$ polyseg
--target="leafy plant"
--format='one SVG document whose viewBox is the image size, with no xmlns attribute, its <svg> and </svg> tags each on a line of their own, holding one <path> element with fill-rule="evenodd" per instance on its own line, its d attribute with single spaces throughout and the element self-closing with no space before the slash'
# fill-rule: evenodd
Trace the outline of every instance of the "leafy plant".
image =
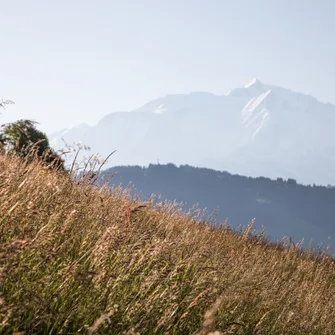
<svg viewBox="0 0 335 335">
<path fill-rule="evenodd" d="M 5 153 L 28 158 L 33 159 L 37 157 L 42 158 L 45 163 L 52 165 L 63 170 L 64 169 L 64 165 L 63 161 L 58 154 L 51 149 L 46 134 L 36 128 L 37 122 L 25 119 L 22 119 L 15 122 L 1 125 L 0 130 L 0 150 Z M 5 105 L 10 103 L 9 100 L 0 102 L 1 107 L 5 108 Z"/>
<path fill-rule="evenodd" d="M 50 148 L 47 136 L 36 128 L 36 122 L 29 120 L 19 120 L 15 122 L 7 124 L 3 126 L 0 135 L 0 142 L 6 147 L 6 152 L 13 153 L 19 156 L 26 156 L 30 149 L 35 145 L 36 147 L 38 156 L 42 155 L 44 151 Z"/>
</svg>

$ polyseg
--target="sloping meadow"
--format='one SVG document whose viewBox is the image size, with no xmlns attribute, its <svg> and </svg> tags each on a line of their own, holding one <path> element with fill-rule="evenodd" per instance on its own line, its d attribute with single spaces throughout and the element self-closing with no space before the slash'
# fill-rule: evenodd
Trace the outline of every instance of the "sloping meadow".
<svg viewBox="0 0 335 335">
<path fill-rule="evenodd" d="M 328 257 L 298 250 L 296 246 L 287 247 L 271 244 L 250 234 L 250 228 L 241 234 L 233 233 L 228 227 L 214 228 L 205 223 L 200 223 L 197 212 L 186 214 L 180 212 L 178 205 L 171 203 L 154 205 L 130 199 L 128 191 L 119 188 L 112 191 L 102 188 L 96 188 L 86 182 L 78 183 L 68 174 L 45 169 L 40 163 L 27 164 L 19 158 L 0 156 L 0 334 L 47 334 L 232 334 L 335 334 L 335 261 Z"/>
</svg>

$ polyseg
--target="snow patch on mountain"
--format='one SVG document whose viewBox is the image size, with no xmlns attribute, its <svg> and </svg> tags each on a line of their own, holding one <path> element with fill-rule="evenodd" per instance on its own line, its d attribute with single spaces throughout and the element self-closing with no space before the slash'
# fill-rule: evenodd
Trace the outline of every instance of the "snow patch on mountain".
<svg viewBox="0 0 335 335">
<path fill-rule="evenodd" d="M 263 85 L 259 79 L 255 78 L 254 78 L 246 84 L 245 83 L 244 88 L 257 87 L 261 87 Z"/>
<path fill-rule="evenodd" d="M 164 109 L 164 104 L 162 104 L 156 109 L 155 109 L 153 113 L 157 114 L 161 114 L 165 112 L 166 111 L 168 110 L 165 108 Z"/>
</svg>

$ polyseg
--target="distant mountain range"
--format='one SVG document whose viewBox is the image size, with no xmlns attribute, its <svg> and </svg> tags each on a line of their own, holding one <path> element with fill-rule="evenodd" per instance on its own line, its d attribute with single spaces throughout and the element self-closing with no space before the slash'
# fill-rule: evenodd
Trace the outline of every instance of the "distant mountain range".
<svg viewBox="0 0 335 335">
<path fill-rule="evenodd" d="M 64 141 L 69 144 L 80 142 L 91 147 L 91 151 L 106 156 L 113 150 L 117 150 L 110 160 L 107 166 L 124 165 L 137 165 L 146 166 L 150 163 L 162 163 L 187 164 L 256 177 L 258 176 L 292 178 L 304 184 L 335 185 L 335 134 L 333 130 L 335 123 L 335 105 L 323 103 L 311 96 L 270 85 L 266 85 L 255 79 L 243 87 L 235 89 L 225 95 L 217 95 L 199 92 L 187 94 L 170 95 L 154 100 L 131 112 L 118 112 L 107 115 L 94 126 L 81 125 L 49 135 L 51 145 L 57 150 L 64 148 Z"/>
<path fill-rule="evenodd" d="M 207 214 L 215 213 L 216 224 L 221 225 L 226 219 L 229 226 L 236 228 L 244 228 L 255 218 L 254 228 L 260 233 L 262 229 L 266 228 L 266 235 L 273 240 L 280 240 L 285 236 L 296 242 L 304 238 L 305 246 L 311 246 L 315 247 L 320 243 L 324 246 L 331 245 L 331 252 L 335 252 L 334 238 L 335 234 L 335 188 L 331 187 L 311 186 L 304 186 L 297 184 L 292 178 L 286 181 L 280 178 L 273 180 L 262 177 L 256 178 L 244 177 L 214 170 L 187 166 L 176 167 L 172 164 L 162 165 L 151 165 L 144 168 L 137 166 L 120 166 L 105 170 L 100 176 L 99 182 L 103 184 L 109 181 L 109 187 L 117 186 L 121 184 L 125 187 L 129 185 L 134 185 L 133 193 L 147 199 L 153 194 L 163 201 L 167 199 L 183 203 L 183 209 L 187 210 L 198 204 L 199 209 L 208 208 Z"/>
</svg>

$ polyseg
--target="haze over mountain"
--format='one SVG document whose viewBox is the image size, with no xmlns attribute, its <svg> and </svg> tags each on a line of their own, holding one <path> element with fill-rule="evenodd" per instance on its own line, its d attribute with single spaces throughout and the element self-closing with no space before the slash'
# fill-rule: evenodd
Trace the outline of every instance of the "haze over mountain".
<svg viewBox="0 0 335 335">
<path fill-rule="evenodd" d="M 198 92 L 187 94 L 170 95 L 154 100 L 139 108 L 130 112 L 120 112 L 108 114 L 94 126 L 82 125 L 50 135 L 51 145 L 56 149 L 64 149 L 64 141 L 69 144 L 80 142 L 91 147 L 91 152 L 98 152 L 105 157 L 113 150 L 118 150 L 109 161 L 108 166 L 123 165 L 139 165 L 146 166 L 150 163 L 164 163 L 185 164 L 216 169 L 253 177 L 262 176 L 272 178 L 292 178 L 305 184 L 335 185 L 335 137 L 332 130 L 335 123 L 335 105 L 323 103 L 311 96 L 270 85 L 263 84 L 260 80 L 254 79 L 247 84 L 224 95 L 215 95 L 210 93 Z"/>
</svg>

